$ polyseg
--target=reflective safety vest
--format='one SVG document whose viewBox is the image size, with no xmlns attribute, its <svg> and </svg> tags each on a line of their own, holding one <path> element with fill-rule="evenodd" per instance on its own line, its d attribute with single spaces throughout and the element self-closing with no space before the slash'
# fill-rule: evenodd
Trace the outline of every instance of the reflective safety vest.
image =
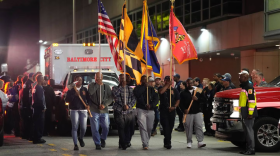
<svg viewBox="0 0 280 156">
<path fill-rule="evenodd" d="M 256 100 L 256 93 L 254 89 L 251 85 L 244 85 L 246 86 L 242 86 L 242 89 L 240 93 L 239 100 L 239 109 L 243 117 L 249 115 L 253 115 L 256 110 L 257 103 Z"/>
</svg>

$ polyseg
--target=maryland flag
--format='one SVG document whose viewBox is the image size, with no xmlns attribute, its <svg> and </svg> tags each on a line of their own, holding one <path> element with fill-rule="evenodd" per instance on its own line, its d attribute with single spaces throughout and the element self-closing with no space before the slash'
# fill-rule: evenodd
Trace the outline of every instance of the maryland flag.
<svg viewBox="0 0 280 156">
<path fill-rule="evenodd" d="M 137 84 L 140 84 L 141 77 L 144 72 L 145 72 L 146 68 L 146 63 L 144 59 L 140 44 L 136 33 L 135 32 L 132 24 L 127 14 L 126 5 L 126 3 L 124 3 L 122 12 L 122 16 L 120 28 L 119 37 L 119 52 L 121 57 L 124 58 L 125 55 L 125 65 L 123 60 L 122 64 L 123 68 L 125 66 L 126 71 L 127 72 L 125 73 L 130 75 L 132 79 L 136 80 Z"/>
<path fill-rule="evenodd" d="M 157 51 L 160 44 L 159 38 L 157 36 L 156 32 L 149 16 L 147 13 L 147 9 L 148 9 L 146 0 L 144 0 L 143 3 L 142 25 L 141 28 L 141 48 L 143 52 L 144 56 L 144 57 L 147 62 L 148 69 L 153 70 L 154 75 L 157 77 L 161 77 L 162 71 L 159 63 L 156 56 L 156 51 Z M 146 49 L 147 51 L 147 59 L 146 56 Z"/>
<path fill-rule="evenodd" d="M 169 34 L 170 40 L 172 44 L 172 50 L 174 58 L 178 61 L 179 64 L 181 64 L 186 61 L 190 60 L 197 59 L 197 53 L 195 48 L 191 40 L 187 34 L 183 26 L 179 20 L 178 20 L 173 12 L 173 5 L 171 8 L 169 22 Z"/>
</svg>

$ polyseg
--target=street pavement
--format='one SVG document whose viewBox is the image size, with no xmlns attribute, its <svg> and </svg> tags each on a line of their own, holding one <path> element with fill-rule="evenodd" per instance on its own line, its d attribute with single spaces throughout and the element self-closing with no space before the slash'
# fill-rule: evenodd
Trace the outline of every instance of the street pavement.
<svg viewBox="0 0 280 156">
<path fill-rule="evenodd" d="M 92 139 L 88 134 L 84 139 L 86 146 L 77 151 L 73 151 L 73 142 L 71 137 L 64 137 L 54 136 L 44 137 L 46 144 L 41 144 L 35 145 L 28 141 L 12 136 L 5 136 L 4 145 L 0 149 L 0 156 L 89 156 L 93 155 L 114 156 L 203 156 L 236 156 L 241 149 L 226 141 L 222 141 L 218 140 L 213 137 L 205 136 L 204 142 L 208 145 L 204 148 L 197 148 L 197 142 L 195 136 L 193 136 L 193 148 L 189 149 L 186 148 L 186 140 L 185 133 L 181 132 L 173 131 L 172 144 L 172 149 L 170 150 L 163 148 L 163 136 L 159 134 L 153 137 L 151 137 L 149 150 L 142 150 L 142 145 L 139 130 L 137 130 L 131 142 L 132 146 L 125 151 L 118 149 L 118 138 L 117 131 L 111 131 L 106 141 L 107 144 L 105 148 L 100 151 L 95 150 L 95 146 Z M 275 153 L 257 153 L 257 155 L 267 156 L 280 155 L 280 151 Z"/>
</svg>

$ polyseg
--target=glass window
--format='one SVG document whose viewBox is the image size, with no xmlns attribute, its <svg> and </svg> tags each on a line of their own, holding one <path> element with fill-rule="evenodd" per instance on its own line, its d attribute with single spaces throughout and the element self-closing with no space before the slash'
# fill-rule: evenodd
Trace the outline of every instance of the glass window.
<svg viewBox="0 0 280 156">
<path fill-rule="evenodd" d="M 89 43 L 89 39 L 87 38 L 85 38 L 85 43 Z"/>
<path fill-rule="evenodd" d="M 74 82 L 74 79 L 76 75 L 80 75 L 81 76 L 83 80 L 83 84 L 84 86 L 89 84 L 90 83 L 95 82 L 95 73 L 87 72 L 89 73 L 72 73 L 70 76 L 70 82 L 69 80 L 68 85 Z M 118 78 L 116 74 L 117 73 L 103 73 L 103 83 L 108 85 L 111 86 L 117 86 L 119 83 Z"/>
<path fill-rule="evenodd" d="M 158 4 L 157 7 L 157 13 L 161 13 L 161 4 Z"/>
<path fill-rule="evenodd" d="M 156 27 L 156 17 L 157 16 L 153 15 L 151 16 L 150 17 L 150 18 L 155 29 L 156 30 L 157 30 Z"/>
<path fill-rule="evenodd" d="M 161 31 L 162 26 L 161 25 L 162 21 L 162 17 L 161 14 L 157 14 L 156 18 L 157 20 L 157 30 L 160 31 Z"/>
<path fill-rule="evenodd" d="M 189 14 L 190 12 L 190 4 L 186 4 L 188 5 L 185 5 L 185 14 Z"/>
<path fill-rule="evenodd" d="M 93 28 L 92 31 L 92 35 L 96 35 L 97 33 L 96 28 Z"/>
<path fill-rule="evenodd" d="M 199 11 L 200 12 L 192 13 L 192 21 L 191 22 L 193 23 L 201 21 L 201 12 Z"/>
<path fill-rule="evenodd" d="M 118 27 L 116 25 L 116 21 L 115 20 L 111 22 L 113 23 L 112 24 L 114 28 Z"/>
<path fill-rule="evenodd" d="M 136 29 L 138 30 L 139 28 L 141 34 L 141 29 L 142 21 L 140 20 L 138 20 L 136 24 Z"/>
<path fill-rule="evenodd" d="M 193 2 L 191 6 L 192 6 L 192 12 L 195 12 L 201 10 L 201 1 L 197 1 Z"/>
<path fill-rule="evenodd" d="M 118 27 L 120 26 L 121 22 L 121 18 L 119 19 L 117 19 L 117 23 L 116 23 Z"/>
<path fill-rule="evenodd" d="M 174 7 L 182 6 L 183 5 L 183 1 L 181 0 L 176 0 L 174 5 L 176 6 Z"/>
<path fill-rule="evenodd" d="M 137 17 L 137 20 L 141 20 L 142 18 L 142 11 L 140 11 L 136 13 Z"/>
<path fill-rule="evenodd" d="M 169 20 L 170 12 L 168 11 L 164 12 L 162 14 L 163 27 L 162 30 L 168 30 L 169 28 Z"/>
<path fill-rule="evenodd" d="M 89 36 L 88 31 L 85 31 L 85 37 L 88 37 Z"/>
<path fill-rule="evenodd" d="M 183 14 L 183 7 L 178 7 L 176 8 L 175 9 L 175 15 L 178 16 L 182 16 Z"/>
<path fill-rule="evenodd" d="M 210 5 L 211 7 L 217 5 L 221 4 L 221 0 L 210 0 Z"/>
<path fill-rule="evenodd" d="M 92 42 L 96 42 L 97 40 L 96 41 L 96 36 L 95 34 L 92 38 Z"/>
<path fill-rule="evenodd" d="M 185 15 L 185 24 L 190 24 L 190 14 L 186 14 L 188 15 Z"/>
<path fill-rule="evenodd" d="M 88 32 L 90 37 L 92 35 L 92 31 L 90 30 Z"/>
<path fill-rule="evenodd" d="M 169 7 L 170 1 L 165 1 L 167 2 L 163 2 L 162 5 L 162 11 L 165 11 L 170 9 L 170 5 Z"/>
<path fill-rule="evenodd" d="M 280 21 L 279 23 L 280 16 L 280 12 L 279 12 L 277 13 L 276 13 L 268 15 L 268 29 L 267 31 L 277 30 L 280 29 Z"/>
<path fill-rule="evenodd" d="M 203 0 L 203 9 L 209 8 L 209 0 Z"/>
<path fill-rule="evenodd" d="M 190 3 L 190 0 L 185 0 L 185 4 Z"/>
<path fill-rule="evenodd" d="M 242 3 L 240 2 L 226 2 L 228 3 L 224 3 L 223 6 L 223 12 L 224 16 L 226 14 L 242 14 Z"/>
<path fill-rule="evenodd" d="M 149 15 L 154 15 L 155 13 L 155 6 L 153 6 L 149 8 Z"/>
<path fill-rule="evenodd" d="M 209 9 L 205 9 L 207 10 L 203 10 L 203 20 L 205 20 L 209 19 Z"/>
<path fill-rule="evenodd" d="M 212 18 L 216 17 L 221 16 L 221 5 L 220 5 L 210 8 L 210 18 Z"/>
<path fill-rule="evenodd" d="M 79 35 L 77 35 L 76 39 L 78 40 L 79 39 Z"/>
<path fill-rule="evenodd" d="M 130 15 L 128 15 L 131 21 L 133 21 L 133 17 L 131 13 Z"/>
</svg>

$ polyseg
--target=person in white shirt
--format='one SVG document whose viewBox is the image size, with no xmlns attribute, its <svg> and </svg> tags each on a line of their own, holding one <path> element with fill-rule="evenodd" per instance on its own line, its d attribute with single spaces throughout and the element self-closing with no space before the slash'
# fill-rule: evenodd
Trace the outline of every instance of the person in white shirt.
<svg viewBox="0 0 280 156">
<path fill-rule="evenodd" d="M 7 95 L 8 94 L 5 94 L 2 90 L 4 85 L 4 81 L 2 80 L 0 80 L 0 97 L 2 101 L 2 106 L 3 110 L 2 108 L 3 112 L 4 113 L 7 103 L 9 99 Z"/>
</svg>

